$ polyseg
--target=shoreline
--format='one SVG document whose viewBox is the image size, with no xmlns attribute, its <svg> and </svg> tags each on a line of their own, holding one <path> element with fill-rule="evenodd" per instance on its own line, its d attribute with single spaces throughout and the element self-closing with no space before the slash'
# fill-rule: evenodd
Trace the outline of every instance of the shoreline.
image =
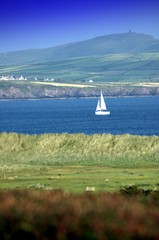
<svg viewBox="0 0 159 240">
<path fill-rule="evenodd" d="M 46 98 L 12 98 L 0 99 L 0 101 L 28 101 L 26 100 L 31 101 L 46 100 L 66 100 L 77 99 L 75 100 L 82 99 L 97 99 L 100 97 L 94 97 L 90 96 L 92 97 L 65 97 L 61 98 L 63 97 L 56 98 L 58 97 L 54 98 L 50 98 L 52 97 Z M 128 96 L 128 95 L 126 96 L 105 96 L 103 97 L 107 99 L 112 98 L 141 98 L 146 97 L 144 98 L 151 97 L 159 97 L 159 95 L 142 95 L 138 96 L 140 95 Z"/>
</svg>

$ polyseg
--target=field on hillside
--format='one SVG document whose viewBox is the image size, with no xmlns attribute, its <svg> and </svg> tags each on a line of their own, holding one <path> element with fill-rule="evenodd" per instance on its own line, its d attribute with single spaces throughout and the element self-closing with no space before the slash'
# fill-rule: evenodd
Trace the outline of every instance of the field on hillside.
<svg viewBox="0 0 159 240">
<path fill-rule="evenodd" d="M 60 83 L 56 82 L 36 81 L 37 82 L 33 81 L 32 80 L 31 84 L 44 85 L 60 87 L 66 87 L 83 88 L 90 88 L 94 87 L 103 89 L 109 87 L 115 87 L 113 88 L 122 87 L 130 87 L 128 88 L 135 87 L 148 87 L 159 88 L 159 82 L 135 82 L 137 83 L 131 82 L 110 82 L 104 83 L 106 82 L 96 83 L 90 83 L 92 84 L 87 83 L 83 84 L 78 83 Z"/>
<path fill-rule="evenodd" d="M 41 82 L 37 81 L 39 82 L 35 81 L 37 82 L 33 81 L 35 82 L 31 82 L 31 84 L 46 85 L 50 86 L 48 85 L 59 87 L 69 87 L 80 88 L 95 87 L 95 86 L 87 84 L 83 84 L 71 83 L 63 83 L 53 82 L 39 81 Z"/>
<path fill-rule="evenodd" d="M 0 133 L 0 167 L 1 179 L 0 188 L 7 189 L 23 188 L 32 189 L 62 189 L 66 191 L 77 192 L 81 192 L 85 191 L 87 187 L 92 187 L 97 191 L 118 191 L 122 186 L 134 184 L 144 188 L 155 188 L 159 182 L 159 137 L 155 136 L 150 137 L 125 135 L 117 136 L 109 135 L 92 135 L 90 136 L 82 134 L 54 134 L 32 135 L 27 135 L 11 133 Z"/>
<path fill-rule="evenodd" d="M 136 53 L 132 54 L 128 53 L 122 54 L 108 54 L 100 56 L 93 56 L 77 57 L 59 60 L 47 61 L 40 63 L 25 64 L 19 65 L 8 65 L 0 66 L 1 75 L 12 75 L 18 77 L 22 76 L 34 79 L 35 77 L 39 80 L 44 80 L 44 78 L 54 79 L 55 82 L 60 81 L 69 83 L 73 83 L 84 82 L 92 79 L 95 83 L 102 82 L 153 82 L 159 81 L 159 52 L 153 52 L 151 53 Z"/>
</svg>

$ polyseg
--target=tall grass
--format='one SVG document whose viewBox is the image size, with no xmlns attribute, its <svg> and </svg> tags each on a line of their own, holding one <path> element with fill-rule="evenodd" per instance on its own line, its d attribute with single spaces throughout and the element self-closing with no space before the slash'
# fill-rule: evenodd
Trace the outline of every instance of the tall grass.
<svg viewBox="0 0 159 240">
<path fill-rule="evenodd" d="M 125 167 L 129 168 L 140 167 L 150 167 L 159 166 L 159 137 L 155 136 L 147 137 L 147 136 L 119 135 L 104 134 L 100 135 L 94 134 L 95 135 L 73 134 L 52 134 L 32 135 L 28 135 L 12 133 L 0 133 L 0 166 L 10 166 L 18 165 L 33 166 L 39 165 L 48 166 L 80 165 L 96 165 L 114 167 Z"/>
</svg>

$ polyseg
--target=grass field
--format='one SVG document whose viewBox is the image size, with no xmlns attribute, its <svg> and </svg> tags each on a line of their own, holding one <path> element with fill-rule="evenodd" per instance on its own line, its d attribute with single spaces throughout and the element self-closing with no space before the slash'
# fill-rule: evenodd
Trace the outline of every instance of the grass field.
<svg viewBox="0 0 159 240">
<path fill-rule="evenodd" d="M 86 84 L 80 84 L 74 83 L 76 84 L 71 83 L 73 84 L 69 83 L 63 83 L 49 82 L 32 82 L 30 83 L 41 85 L 49 85 L 59 87 L 70 87 L 81 88 L 90 87 L 94 87 L 94 86 Z"/>
<path fill-rule="evenodd" d="M 108 54 L 100 56 L 92 56 L 76 57 L 65 59 L 56 59 L 46 62 L 46 60 L 41 63 L 36 63 L 16 65 L 15 64 L 11 66 L 9 65 L 0 66 L 1 75 L 13 75 L 18 77 L 23 76 L 28 78 L 32 78 L 36 77 L 41 80 L 45 78 L 53 79 L 54 77 L 55 81 L 59 80 L 63 82 L 70 83 L 81 83 L 91 79 L 96 83 L 105 82 L 148 82 L 150 81 L 155 82 L 159 81 L 159 52 L 155 52 L 151 53 L 137 53 L 131 54 L 127 53 L 123 54 Z"/>
<path fill-rule="evenodd" d="M 155 136 L 150 137 L 126 135 L 115 136 L 111 135 L 57 134 L 29 135 L 10 133 L 0 133 L 0 140 L 0 239 L 8 240 L 17 239 L 36 239 L 40 240 L 47 239 L 68 240 L 72 239 L 87 240 L 95 240 L 148 239 L 158 239 L 159 233 L 158 227 L 159 219 L 159 142 L 159 137 Z"/>
<path fill-rule="evenodd" d="M 135 82 L 111 82 L 103 83 L 105 82 L 97 83 L 86 84 L 68 83 L 63 83 L 49 82 L 45 82 L 41 81 L 41 82 L 34 81 L 30 83 L 32 84 L 43 85 L 47 85 L 59 87 L 72 87 L 79 88 L 96 87 L 100 88 L 111 87 L 154 87 L 158 88 L 159 86 L 159 82 L 145 82 L 139 83 L 140 82 L 133 83 Z"/>
<path fill-rule="evenodd" d="M 85 191 L 87 187 L 93 188 L 97 191 L 118 191 L 122 186 L 126 185 L 135 184 L 143 188 L 150 189 L 155 188 L 159 181 L 159 137 L 155 136 L 150 137 L 125 135 L 117 136 L 109 135 L 92 135 L 90 136 L 82 134 L 54 134 L 32 135 L 27 135 L 11 133 L 1 133 L 0 136 L 0 189 L 7 189 L 23 188 L 34 189 L 63 189 L 64 191 L 79 192 Z"/>
<path fill-rule="evenodd" d="M 1 177 L 0 189 L 16 189 L 20 188 L 31 189 L 41 189 L 52 190 L 61 189 L 67 192 L 72 192 L 74 193 L 83 192 L 90 189 L 96 192 L 102 191 L 111 192 L 119 191 L 122 187 L 132 185 L 136 185 L 141 188 L 146 189 L 154 189 L 159 182 L 159 168 L 144 168 L 138 169 L 116 168 L 81 166 L 52 167 L 35 167 L 28 169 L 20 169 L 21 166 L 19 166 L 19 170 L 12 168 L 2 168 L 0 169 Z"/>
</svg>

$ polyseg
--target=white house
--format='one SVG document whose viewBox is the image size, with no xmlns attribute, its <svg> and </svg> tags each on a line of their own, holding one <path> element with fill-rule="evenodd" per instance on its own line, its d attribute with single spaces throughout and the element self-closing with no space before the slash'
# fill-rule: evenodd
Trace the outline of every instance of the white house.
<svg viewBox="0 0 159 240">
<path fill-rule="evenodd" d="M 24 80 L 26 79 L 22 76 L 18 79 L 20 80 Z"/>
</svg>

